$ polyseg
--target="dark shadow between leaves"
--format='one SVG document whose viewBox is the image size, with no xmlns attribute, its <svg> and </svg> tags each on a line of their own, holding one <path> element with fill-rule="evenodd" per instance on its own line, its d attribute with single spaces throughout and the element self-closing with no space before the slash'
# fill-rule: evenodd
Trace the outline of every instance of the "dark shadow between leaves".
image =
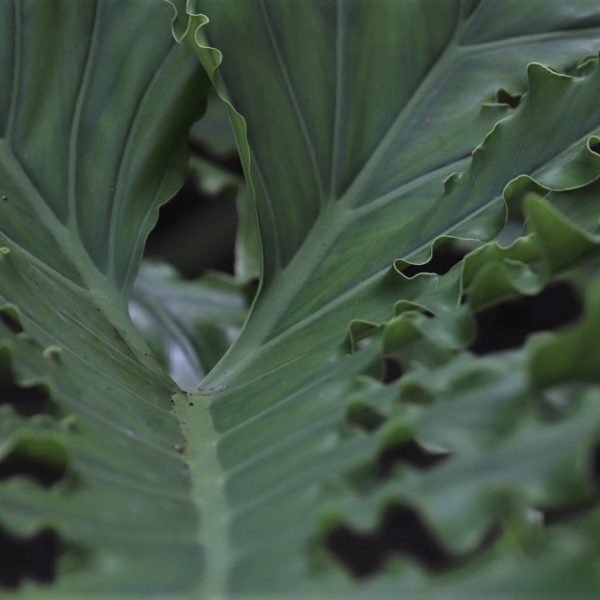
<svg viewBox="0 0 600 600">
<path fill-rule="evenodd" d="M 476 546 L 463 554 L 454 554 L 444 547 L 414 508 L 401 505 L 393 505 L 385 511 L 375 531 L 367 533 L 358 532 L 347 526 L 341 525 L 332 530 L 324 540 L 325 546 L 338 561 L 356 578 L 366 578 L 374 574 L 393 555 L 403 555 L 416 562 L 432 573 L 442 573 L 463 566 L 482 552 L 491 547 L 502 535 L 502 528 L 499 523 L 491 527 Z M 600 498 L 597 494 L 588 500 L 575 504 L 554 507 L 538 508 L 543 514 L 545 525 L 550 526 L 561 523 L 585 514 L 600 505 Z M 589 456 L 589 472 L 598 489 L 600 489 L 600 446 L 596 446 Z M 404 451 L 409 457 L 411 452 L 404 447 Z"/>
<path fill-rule="evenodd" d="M 369 432 L 375 431 L 377 429 L 385 422 L 385 417 L 378 412 L 372 407 L 364 403 L 353 403 L 348 408 L 346 417 L 349 423 L 354 426 Z"/>
<path fill-rule="evenodd" d="M 382 478 L 389 477 L 396 468 L 402 465 L 408 465 L 417 469 L 425 470 L 434 466 L 444 461 L 450 455 L 446 453 L 433 453 L 426 450 L 414 440 L 409 440 L 401 443 L 392 445 L 382 451 L 377 458 L 377 469 L 378 475 Z"/>
<path fill-rule="evenodd" d="M 34 453 L 30 450 L 26 444 L 17 445 L 14 450 L 0 461 L 0 481 L 6 480 L 16 477 L 27 477 L 42 487 L 49 488 L 55 485 L 65 477 L 67 469 L 67 458 L 65 453 L 59 445 L 53 442 L 39 442 L 34 445 Z"/>
<path fill-rule="evenodd" d="M 38 414 L 51 414 L 54 412 L 52 403 L 48 396 L 46 390 L 39 386 L 23 387 L 19 386 L 15 381 L 10 368 L 6 363 L 0 360 L 0 407 L 4 405 L 10 405 L 16 413 L 22 416 L 32 416 Z"/>
<path fill-rule="evenodd" d="M 7 310 L 0 310 L 0 322 L 4 325 L 11 331 L 16 334 L 22 333 L 23 329 L 17 317 Z"/>
<path fill-rule="evenodd" d="M 368 534 L 360 533 L 343 526 L 332 531 L 325 540 L 326 546 L 336 559 L 357 578 L 365 578 L 376 572 L 390 556 L 396 554 L 405 555 L 420 564 L 429 571 L 438 573 L 446 571 L 465 563 L 475 554 L 492 544 L 500 532 L 495 529 L 488 534 L 475 549 L 462 555 L 454 555 L 444 548 L 432 533 L 417 512 L 406 506 L 393 506 L 386 510 L 376 531 Z"/>
<path fill-rule="evenodd" d="M 188 177 L 183 186 L 172 200 L 161 207 L 157 224 L 149 235 L 144 257 L 165 260 L 175 266 L 180 274 L 187 278 L 196 278 L 209 268 L 232 273 L 234 266 L 234 246 L 237 223 L 235 196 L 231 191 L 222 193 L 218 198 L 212 198 L 196 189 L 191 177 Z M 203 236 L 197 236 L 198 223 L 211 224 Z M 178 244 L 172 243 L 175 238 Z"/>
<path fill-rule="evenodd" d="M 498 103 L 507 105 L 513 109 L 518 107 L 522 98 L 522 94 L 512 94 L 503 88 L 502 88 L 497 91 L 496 96 L 496 100 Z"/>
<path fill-rule="evenodd" d="M 484 355 L 492 352 L 508 350 L 520 347 L 529 335 L 537 332 L 553 330 L 571 323 L 583 315 L 583 305 L 579 297 L 571 286 L 562 282 L 550 286 L 537 295 L 504 302 L 486 310 L 476 315 L 477 329 L 477 337 L 470 349 L 477 354 Z"/>
<path fill-rule="evenodd" d="M 389 384 L 394 382 L 400 379 L 404 373 L 404 369 L 398 360 L 390 356 L 386 356 L 383 360 L 384 371 L 383 380 L 383 384 Z"/>
<path fill-rule="evenodd" d="M 402 270 L 402 274 L 408 277 L 413 277 L 418 274 L 423 273 L 432 273 L 442 275 L 446 273 L 463 259 L 467 252 L 458 249 L 451 244 L 447 244 L 434 249 L 433 257 L 426 263 L 421 265 L 410 265 Z"/>
<path fill-rule="evenodd" d="M 16 588 L 25 580 L 33 580 L 39 583 L 49 584 L 55 577 L 57 560 L 62 552 L 62 546 L 59 536 L 54 532 L 47 529 L 30 538 L 16 538 L 0 527 L 0 588 Z"/>
</svg>

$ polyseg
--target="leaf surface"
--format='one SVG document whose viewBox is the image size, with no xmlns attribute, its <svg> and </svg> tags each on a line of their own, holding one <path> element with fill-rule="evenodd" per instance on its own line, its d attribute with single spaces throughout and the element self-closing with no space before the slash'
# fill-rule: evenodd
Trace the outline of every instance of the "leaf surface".
<svg viewBox="0 0 600 600">
<path fill-rule="evenodd" d="M 79 597 L 96 594 L 177 592 L 194 586 L 202 559 L 194 533 L 198 523 L 197 511 L 190 499 L 188 474 L 177 448 L 184 440 L 171 407 L 171 397 L 178 389 L 155 360 L 127 313 L 128 294 L 137 272 L 146 237 L 156 220 L 159 207 L 179 189 L 186 171 L 186 132 L 201 110 L 208 82 L 187 50 L 173 42 L 168 25 L 170 10 L 166 4 L 138 1 L 23 1 L 0 3 L 0 67 L 5 85 L 0 92 L 0 215 L 0 350 L 10 397 L 3 396 L 0 436 L 0 516 L 4 556 L 18 555 L 43 529 L 58 537 L 59 554 L 55 565 L 49 551 L 39 559 L 50 576 L 56 571 L 55 584 L 40 591 L 41 596 Z M 21 592 L 35 595 L 26 568 Z"/>
<path fill-rule="evenodd" d="M 560 3 L 503 4 L 488 2 L 379 2 L 376 11 L 366 2 L 289 3 L 261 1 L 238 4 L 207 1 L 194 14 L 193 3 L 174 20 L 174 34 L 191 42 L 229 109 L 258 215 L 262 246 L 263 267 L 260 292 L 240 338 L 198 388 L 199 396 L 208 395 L 210 420 L 193 407 L 178 403 L 189 439 L 212 439 L 218 458 L 210 463 L 223 483 L 220 490 L 207 493 L 212 480 L 196 477 L 196 494 L 202 512 L 212 524 L 228 513 L 228 529 L 210 526 L 202 534 L 213 576 L 206 582 L 206 593 L 350 589 L 353 585 L 314 546 L 345 496 L 344 489 L 367 488 L 383 443 L 381 437 L 350 429 L 345 405 L 365 375 L 379 377 L 380 345 L 360 340 L 399 313 L 386 330 L 383 351 L 410 357 L 421 343 L 444 364 L 473 334 L 472 317 L 458 309 L 465 277 L 458 266 L 446 277 L 422 275 L 410 280 L 399 273 L 413 263 L 423 263 L 445 238 L 466 238 L 480 243 L 495 237 L 505 222 L 505 200 L 517 202 L 529 191 L 561 193 L 585 188 L 599 178 L 599 159 L 593 148 L 600 126 L 597 104 L 600 70 L 580 79 L 555 72 L 573 69 L 599 46 L 600 14 L 591 2 L 564 10 Z M 436 543 L 456 542 L 447 552 L 474 553 L 498 518 L 511 521 L 511 502 L 496 505 L 485 481 L 498 477 L 526 508 L 546 500 L 567 502 L 550 483 L 564 465 L 581 460 L 568 450 L 548 462 L 534 460 L 503 480 L 502 469 L 512 470 L 529 435 L 549 450 L 563 433 L 528 420 L 526 407 L 509 405 L 515 433 L 496 458 L 492 433 L 475 454 L 450 458 L 426 478 L 414 472 L 414 496 L 405 496 L 403 479 L 389 494 L 384 483 L 370 482 L 388 506 L 405 503 L 429 522 L 444 516 L 445 473 L 457 472 L 456 498 L 463 518 L 448 534 L 427 524 Z M 528 240 L 517 243 L 521 265 L 481 253 L 471 310 L 544 287 L 554 273 L 536 248 L 534 258 L 544 266 L 527 288 Z M 485 388 L 474 382 L 472 411 L 480 411 L 477 402 L 495 394 L 508 401 L 536 396 L 529 382 L 530 351 L 521 355 L 489 361 L 493 373 L 514 372 L 515 388 L 500 375 Z M 343 514 L 341 525 L 362 517 L 374 524 L 383 509 L 365 499 Z M 575 423 L 593 423 L 584 416 L 568 424 L 583 454 L 594 442 L 593 425 L 587 438 Z M 189 457 L 194 473 L 205 472 L 206 442 L 191 445 Z M 528 496 L 519 486 L 524 477 L 547 493 Z M 525 92 L 516 111 L 497 100 Z M 455 576 L 469 589 L 471 565 Z M 425 564 L 416 589 L 425 590 L 429 565 Z M 402 573 L 390 582 L 390 590 L 403 589 Z M 438 501 L 427 514 L 426 488 Z M 439 568 L 458 568 L 459 563 L 448 559 Z M 468 521 L 476 506 L 483 521 Z M 485 581 L 485 560 L 475 575 Z M 472 430 L 459 432 L 467 445 Z M 391 441 L 403 441 L 391 426 Z M 583 474 L 577 486 L 591 485 Z M 380 393 L 393 398 L 394 386 Z"/>
<path fill-rule="evenodd" d="M 582 594 L 597 589 L 596 575 L 586 573 L 598 524 L 594 459 L 597 442 L 597 361 L 590 351 L 598 329 L 598 284 L 589 286 L 584 320 L 565 331 L 531 338 L 523 348 L 481 358 L 460 349 L 472 340 L 474 313 L 519 294 L 533 295 L 582 265 L 593 271 L 599 245 L 589 221 L 597 206 L 600 68 L 587 60 L 584 77 L 564 76 L 600 46 L 600 12 L 596 3 L 583 1 L 565 11 L 563 3 L 411 2 L 356 0 L 344 2 L 204 1 L 198 16 L 195 1 L 179 2 L 173 30 L 191 42 L 230 112 L 260 231 L 262 254 L 261 289 L 239 339 L 192 394 L 181 392 L 158 363 L 161 358 L 175 373 L 164 336 L 152 354 L 127 313 L 144 240 L 160 206 L 179 186 L 186 168 L 185 137 L 207 91 L 186 46 L 175 46 L 164 27 L 169 7 L 140 2 L 3 3 L 1 25 L 18 34 L 1 36 L 0 59 L 12 86 L 0 96 L 1 282 L 0 359 L 15 396 L 1 412 L 0 515 L 3 529 L 27 539 L 48 527 L 64 544 L 54 583 L 39 593 L 51 597 L 154 595 L 186 598 L 282 595 L 396 598 L 399 590 L 430 594 L 481 592 L 543 594 L 558 581 L 575 581 Z M 187 295 L 215 291 L 215 281 L 182 285 L 164 270 L 142 272 L 132 302 L 153 302 L 149 325 L 177 317 L 184 329 L 206 330 L 206 321 L 180 308 Z M 445 274 L 405 275 L 448 238 L 469 238 L 478 248 Z M 529 231 L 507 248 L 491 242 L 504 224 L 505 199 L 517 203 L 523 196 Z M 47 462 L 55 480 L 48 486 L 11 472 L 14 456 Z M 223 350 L 204 357 L 193 334 L 184 375 L 189 382 Z M 382 356 L 395 356 L 406 371 L 397 381 L 383 383 Z M 36 417 L 17 392 L 41 388 Z M 220 304 L 218 333 L 240 314 Z M 515 110 L 495 101 L 500 99 L 526 92 Z M 515 566 L 522 557 L 537 579 L 529 582 Z M 352 554 L 381 553 L 365 567 L 340 547 Z M 412 535 L 385 538 L 389 523 Z M 55 140 L 57 151 L 48 160 L 47 139 Z M 46 39 L 38 31 L 55 22 Z M 39 592 L 29 583 L 22 595 Z"/>
</svg>

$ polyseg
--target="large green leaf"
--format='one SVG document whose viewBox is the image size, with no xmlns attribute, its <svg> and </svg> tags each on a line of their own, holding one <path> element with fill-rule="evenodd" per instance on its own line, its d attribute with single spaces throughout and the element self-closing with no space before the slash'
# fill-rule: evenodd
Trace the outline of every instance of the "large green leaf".
<svg viewBox="0 0 600 600">
<path fill-rule="evenodd" d="M 45 463 L 57 480 L 48 488 L 16 473 L 0 480 L 0 523 L 12 535 L 34 537 L 44 526 L 59 534 L 64 551 L 51 587 L 23 586 L 23 595 L 64 598 L 140 595 L 193 598 L 282 595 L 397 598 L 399 591 L 461 597 L 468 592 L 524 595 L 569 587 L 588 594 L 598 588 L 597 574 L 588 572 L 599 524 L 590 461 L 598 436 L 597 359 L 566 360 L 567 349 L 591 347 L 598 335 L 599 285 L 590 287 L 584 323 L 566 332 L 532 339 L 522 350 L 481 358 L 459 350 L 473 335 L 473 312 L 517 294 L 532 294 L 579 265 L 594 266 L 599 241 L 577 223 L 599 214 L 595 193 L 600 161 L 587 142 L 600 129 L 600 69 L 589 61 L 583 78 L 568 77 L 528 61 L 542 61 L 557 69 L 572 68 L 600 46 L 600 11 L 594 2 L 580 2 L 565 11 L 561 2 L 415 2 L 358 0 L 182 2 L 173 25 L 178 38 L 186 33 L 230 111 L 260 228 L 262 251 L 261 290 L 240 338 L 193 394 L 178 391 L 129 319 L 127 306 L 145 237 L 160 205 L 177 189 L 185 170 L 184 137 L 207 91 L 185 46 L 173 46 L 165 27 L 169 7 L 146 2 L 38 2 L 3 3 L 1 25 L 19 34 L 0 36 L 1 68 L 15 84 L 0 97 L 3 135 L 0 148 L 1 290 L 0 363 L 15 395 L 0 414 L 2 465 L 16 458 Z M 515 201 L 533 188 L 561 209 L 585 199 L 590 207 L 571 222 L 536 195 L 524 203 L 530 232 L 508 248 L 486 244 L 444 275 L 403 276 L 407 263 L 424 260 L 443 235 L 489 240 L 503 227 L 504 197 Z M 183 314 L 179 307 L 195 284 L 165 283 L 169 272 L 144 272 L 132 301 L 150 302 L 159 360 L 174 316 L 186 328 L 207 322 L 200 313 Z M 358 581 L 347 572 L 345 549 L 368 553 L 385 534 L 387 513 L 411 536 L 398 536 L 369 569 L 370 578 Z M 381 356 L 394 353 L 408 372 L 395 383 L 381 384 Z M 33 418 L 16 396 L 33 385 L 49 396 Z M 497 89 L 520 93 L 530 86 L 517 111 L 494 102 Z M 410 467 L 377 471 L 387 450 Z M 209 17 L 185 16 L 184 3 L 191 13 L 199 4 Z M 569 520 L 570 513 L 586 507 L 590 514 Z M 416 538 L 434 550 L 428 553 L 412 545 Z M 409 452 L 426 455 L 427 470 Z M 464 174 L 441 183 L 452 171 L 464 169 Z M 562 525 L 540 527 L 544 517 L 558 522 Z"/>
<path fill-rule="evenodd" d="M 4 84 L 0 93 L 0 306 L 4 307 L 0 343 L 6 370 L 18 385 L 41 387 L 52 401 L 28 409 L 46 414 L 18 420 L 14 412 L 22 411 L 21 396 L 3 397 L 0 454 L 6 467 L 0 486 L 0 520 L 4 532 L 29 538 L 45 527 L 59 537 L 63 551 L 58 562 L 57 596 L 63 598 L 70 589 L 76 598 L 101 591 L 151 593 L 189 589 L 198 578 L 201 553 L 195 538 L 198 516 L 189 494 L 189 477 L 177 449 L 183 438 L 169 402 L 177 386 L 167 377 L 132 324 L 127 311 L 128 294 L 137 272 L 145 239 L 156 220 L 159 206 L 171 197 L 181 185 L 187 162 L 186 136 L 191 124 L 199 115 L 208 82 L 190 53 L 175 43 L 169 30 L 170 8 L 165 4 L 138 0 L 54 1 L 20 0 L 0 3 L 0 70 Z M 35 481 L 36 469 L 18 468 L 24 458 L 59 477 L 48 490 Z M 3 554 L 8 557 L 28 548 L 27 541 L 4 542 Z"/>
<path fill-rule="evenodd" d="M 506 200 L 516 201 L 526 192 L 584 188 L 600 175 L 600 158 L 590 147 L 600 129 L 600 69 L 578 80 L 531 62 L 540 60 L 558 70 L 573 69 L 600 46 L 600 12 L 594 2 L 582 2 L 563 10 L 563 3 L 425 2 L 352 2 L 216 2 L 188 3 L 189 21 L 181 9 L 174 23 L 175 36 L 189 40 L 229 108 L 258 215 L 263 253 L 261 290 L 240 338 L 198 388 L 199 396 L 208 395 L 207 413 L 182 401 L 177 404 L 190 444 L 187 456 L 196 475 L 195 493 L 207 526 L 201 530 L 211 576 L 204 584 L 206 593 L 345 589 L 353 583 L 320 562 L 312 544 L 318 536 L 317 518 L 336 504 L 335 488 L 344 487 L 347 474 L 374 460 L 380 444 L 374 436 L 348 432 L 343 401 L 354 392 L 353 374 L 373 373 L 381 348 L 360 343 L 368 327 L 389 320 L 399 299 L 402 326 L 427 337 L 437 346 L 464 344 L 469 338 L 469 317 L 449 308 L 460 303 L 460 278 L 446 289 L 436 277 L 407 279 L 398 273 L 410 262 L 424 262 L 439 238 L 458 237 L 483 241 L 496 235 L 503 226 Z M 464 470 L 456 487 L 464 530 L 456 543 L 473 551 L 482 530 L 468 513 L 489 479 L 523 452 L 518 436 L 508 441 L 505 466 L 494 456 L 474 456 L 481 468 Z M 547 481 L 559 476 L 561 460 L 523 465 L 523 471 L 504 484 L 519 494 L 518 477 L 551 490 L 545 495 L 524 496 L 523 504 L 564 500 Z M 507 285 L 480 276 L 477 286 L 485 300 L 506 298 Z M 509 510 L 491 501 L 480 508 L 485 523 L 509 517 Z M 529 87 L 517 111 L 496 102 L 498 89 L 519 94 Z M 542 427 L 539 453 L 555 446 L 555 435 Z M 425 307 L 438 316 L 435 321 L 402 306 Z M 444 499 L 443 470 L 430 492 Z M 521 380 L 528 380 L 528 359 L 517 357 Z M 582 449 L 590 437 L 569 424 Z M 518 374 L 513 364 L 499 359 L 497 370 Z M 419 476 L 410 504 L 419 511 Z M 461 469 L 463 457 L 449 459 L 447 469 Z M 474 397 L 487 398 L 491 392 L 475 386 Z M 377 508 L 365 504 L 366 516 L 375 519 Z M 524 383 L 520 394 L 534 396 L 534 391 Z M 403 589 L 403 578 L 396 578 L 395 589 Z M 566 452 L 567 465 L 579 459 Z M 594 419 L 579 420 L 594 429 Z M 508 286 L 513 294 L 522 280 Z M 449 176 L 468 167 L 463 176 Z"/>
<path fill-rule="evenodd" d="M 484 1 L 470 13 L 457 2 L 380 2 L 376 11 L 361 2 L 284 3 L 280 2 L 205 2 L 201 6 L 212 22 L 197 32 L 200 43 L 214 44 L 220 52 L 200 48 L 200 58 L 211 71 L 222 55 L 226 58 L 214 75 L 218 87 L 245 117 L 250 148 L 241 147 L 255 192 L 263 246 L 264 269 L 261 298 L 234 355 L 207 381 L 234 380 L 256 356 L 247 350 L 245 339 L 253 346 L 303 329 L 318 316 L 329 314 L 328 327 L 320 327 L 320 336 L 339 339 L 351 318 L 377 320 L 389 315 L 389 301 L 363 307 L 361 298 L 382 281 L 394 259 L 423 259 L 438 236 L 491 237 L 503 219 L 502 190 L 509 181 L 524 173 L 550 188 L 578 187 L 596 177 L 598 158 L 584 147 L 600 123 L 591 111 L 584 119 L 566 118 L 565 107 L 578 114 L 586 110 L 576 104 L 543 106 L 571 80 L 549 76 L 541 66 L 532 66 L 528 76 L 533 83 L 548 83 L 514 119 L 535 119 L 527 128 L 514 125 L 511 140 L 503 140 L 504 127 L 481 148 L 480 157 L 491 143 L 502 144 L 503 160 L 475 187 L 478 165 L 457 185 L 451 179 L 444 202 L 439 202 L 442 179 L 468 165 L 472 150 L 508 107 L 504 105 L 480 106 L 494 100 L 497 89 L 524 90 L 527 63 L 539 59 L 561 70 L 598 50 L 600 17 L 589 2 L 565 14 L 562 8 L 546 9 L 535 22 L 528 21 L 534 2 L 522 8 Z M 589 84 L 587 107 L 593 105 L 594 87 Z M 281 364 L 290 357 L 279 349 L 277 358 Z M 570 173 L 558 167 L 575 161 Z M 261 369 L 274 364 L 262 359 Z M 311 38 L 307 48 L 299 40 Z M 301 349 L 293 342 L 294 355 Z M 378 56 L 376 71 L 371 63 Z M 311 348 L 318 341 L 310 336 Z M 249 54 L 235 50 L 243 46 Z"/>
</svg>

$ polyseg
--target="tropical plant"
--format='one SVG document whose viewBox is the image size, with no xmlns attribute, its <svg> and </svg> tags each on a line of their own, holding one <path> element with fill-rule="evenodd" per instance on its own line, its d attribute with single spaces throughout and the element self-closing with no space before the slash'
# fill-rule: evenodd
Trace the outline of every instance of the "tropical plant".
<svg viewBox="0 0 600 600">
<path fill-rule="evenodd" d="M 129 597 L 232 598 L 247 596 L 397 598 L 410 593 L 425 598 L 591 596 L 600 588 L 599 551 L 600 329 L 599 231 L 600 199 L 600 7 L 596 0 L 173 0 L 6 0 L 0 4 L 0 328 L 0 581 L 25 598 Z M 177 192 L 191 166 L 200 187 L 237 189 L 240 214 L 235 277 L 213 274 L 185 282 L 169 265 L 141 264 L 145 240 L 157 220 L 159 207 Z M 194 126 L 194 136 L 218 148 L 230 143 L 217 112 L 226 107 L 246 182 L 201 159 L 189 160 L 186 144 L 190 128 L 201 116 L 210 93 L 209 120 Z M 517 297 L 534 308 L 528 328 L 551 330 L 511 339 L 499 316 Z M 246 307 L 256 275 L 260 283 L 246 319 Z"/>
</svg>

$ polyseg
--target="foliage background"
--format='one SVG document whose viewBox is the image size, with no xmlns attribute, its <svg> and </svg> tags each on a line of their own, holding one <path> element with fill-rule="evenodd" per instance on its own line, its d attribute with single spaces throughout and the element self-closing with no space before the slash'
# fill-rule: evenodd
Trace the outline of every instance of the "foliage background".
<svg viewBox="0 0 600 600">
<path fill-rule="evenodd" d="M 0 96 L 0 215 L 2 219 L 0 356 L 3 397 L 0 449 L 0 541 L 12 558 L 0 570 L 3 579 L 26 595 L 151 594 L 218 597 L 285 592 L 397 597 L 398 590 L 450 597 L 485 592 L 531 597 L 559 591 L 587 594 L 599 587 L 594 565 L 598 536 L 598 328 L 600 321 L 600 286 L 597 282 L 600 70 L 596 56 L 600 15 L 596 3 L 498 2 L 383 2 L 375 13 L 361 1 L 293 4 L 260 1 L 242 4 L 205 1 L 209 27 L 193 2 L 179 2 L 173 29 L 199 56 L 220 96 L 245 115 L 231 114 L 248 180 L 246 186 L 213 96 L 207 118 L 191 133 L 192 158 L 184 150 L 188 126 L 201 112 L 206 83 L 188 46 L 174 46 L 163 15 L 140 2 L 63 3 L 4 3 L 2 26 L 12 22 L 19 37 L 2 36 L 1 53 L 12 86 Z M 188 173 L 187 183 L 152 235 L 146 256 L 168 259 L 189 279 L 216 267 L 232 273 L 182 281 L 171 267 L 146 263 L 135 281 L 142 245 L 158 209 L 177 189 Z M 368 89 L 361 80 L 378 42 L 368 31 L 386 31 L 392 22 L 404 27 Z M 258 208 L 263 268 L 258 300 L 238 343 L 218 362 L 236 336 L 257 288 L 257 245 L 247 207 Z M 326 62 L 297 42 L 316 24 L 314 40 Z M 330 69 L 337 85 L 297 85 Z M 406 79 L 390 87 L 394 66 L 410 59 Z M 132 30 L 153 30 L 127 55 Z M 233 243 L 237 200 L 242 235 Z M 237 53 L 242 39 L 258 60 Z M 115 53 L 126 62 L 117 70 L 111 67 Z M 349 71 L 338 58 L 353 55 Z"/>
</svg>

